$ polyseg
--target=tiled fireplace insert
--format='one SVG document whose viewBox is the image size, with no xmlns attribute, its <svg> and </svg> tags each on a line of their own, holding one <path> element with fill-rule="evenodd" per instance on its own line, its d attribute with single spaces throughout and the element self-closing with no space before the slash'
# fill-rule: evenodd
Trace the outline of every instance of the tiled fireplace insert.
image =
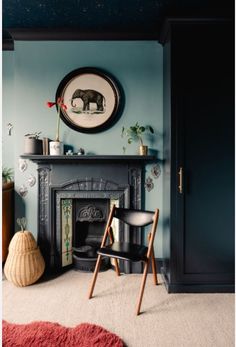
<svg viewBox="0 0 236 347">
<path fill-rule="evenodd" d="M 155 157 L 150 156 L 61 156 L 22 155 L 21 158 L 29 159 L 38 164 L 38 243 L 46 263 L 46 271 L 55 272 L 74 266 L 85 271 L 93 270 L 93 264 L 83 261 L 87 256 L 95 262 L 96 258 L 96 250 L 99 245 L 111 204 L 121 207 L 141 209 L 144 205 L 143 188 L 143 175 L 146 163 L 155 161 Z M 131 228 L 117 221 L 113 228 L 116 239 L 127 241 L 131 240 L 139 245 L 142 241 L 142 234 L 135 228 Z M 128 273 L 134 272 L 138 273 L 142 271 L 140 263 L 121 262 L 121 271 Z M 103 263 L 104 269 L 109 264 Z"/>
</svg>

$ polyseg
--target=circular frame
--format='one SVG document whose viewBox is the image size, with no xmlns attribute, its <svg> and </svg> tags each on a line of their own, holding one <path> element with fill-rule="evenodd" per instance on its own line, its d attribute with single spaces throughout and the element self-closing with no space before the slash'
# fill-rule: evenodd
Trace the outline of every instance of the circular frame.
<svg viewBox="0 0 236 347">
<path fill-rule="evenodd" d="M 105 130 L 112 126 L 119 117 L 121 109 L 121 90 L 114 78 L 106 72 L 100 69 L 89 67 L 85 67 L 74 70 L 65 76 L 58 86 L 56 93 L 56 102 L 60 97 L 66 106 L 66 109 L 60 109 L 60 117 L 70 128 L 83 133 L 97 133 Z"/>
</svg>

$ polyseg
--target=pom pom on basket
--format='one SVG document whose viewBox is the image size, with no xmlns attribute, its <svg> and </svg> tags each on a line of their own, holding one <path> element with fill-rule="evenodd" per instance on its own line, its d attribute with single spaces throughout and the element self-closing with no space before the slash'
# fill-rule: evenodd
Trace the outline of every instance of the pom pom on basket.
<svg viewBox="0 0 236 347">
<path fill-rule="evenodd" d="M 17 286 L 22 287 L 35 283 L 39 279 L 43 273 L 45 268 L 45 263 L 40 251 L 33 236 L 31 232 L 26 230 L 23 230 L 16 233 L 15 234 L 12 239 L 9 246 L 9 253 L 5 265 L 4 272 L 7 279 L 12 282 Z"/>
</svg>

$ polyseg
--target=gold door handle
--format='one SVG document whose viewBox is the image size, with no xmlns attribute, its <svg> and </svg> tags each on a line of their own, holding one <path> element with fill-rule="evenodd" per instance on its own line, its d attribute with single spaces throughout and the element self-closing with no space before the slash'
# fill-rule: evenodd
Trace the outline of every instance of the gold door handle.
<svg viewBox="0 0 236 347">
<path fill-rule="evenodd" d="M 180 194 L 184 193 L 183 192 L 183 169 L 181 166 L 178 173 L 179 177 L 179 184 L 178 189 Z"/>
</svg>

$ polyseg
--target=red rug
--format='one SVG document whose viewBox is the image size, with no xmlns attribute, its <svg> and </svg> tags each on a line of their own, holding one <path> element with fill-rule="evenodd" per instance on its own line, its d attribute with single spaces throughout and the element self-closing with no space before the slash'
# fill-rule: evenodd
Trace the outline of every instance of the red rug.
<svg viewBox="0 0 236 347">
<path fill-rule="evenodd" d="M 2 338 L 2 347 L 17 347 L 21 346 L 28 347 L 98 347 L 124 347 L 122 340 L 116 335 L 99 326 L 92 324 L 84 323 L 72 328 L 64 327 L 57 323 L 43 322 L 34 322 L 27 324 L 14 324 L 3 321 L 2 326 L 3 333 Z"/>
</svg>

